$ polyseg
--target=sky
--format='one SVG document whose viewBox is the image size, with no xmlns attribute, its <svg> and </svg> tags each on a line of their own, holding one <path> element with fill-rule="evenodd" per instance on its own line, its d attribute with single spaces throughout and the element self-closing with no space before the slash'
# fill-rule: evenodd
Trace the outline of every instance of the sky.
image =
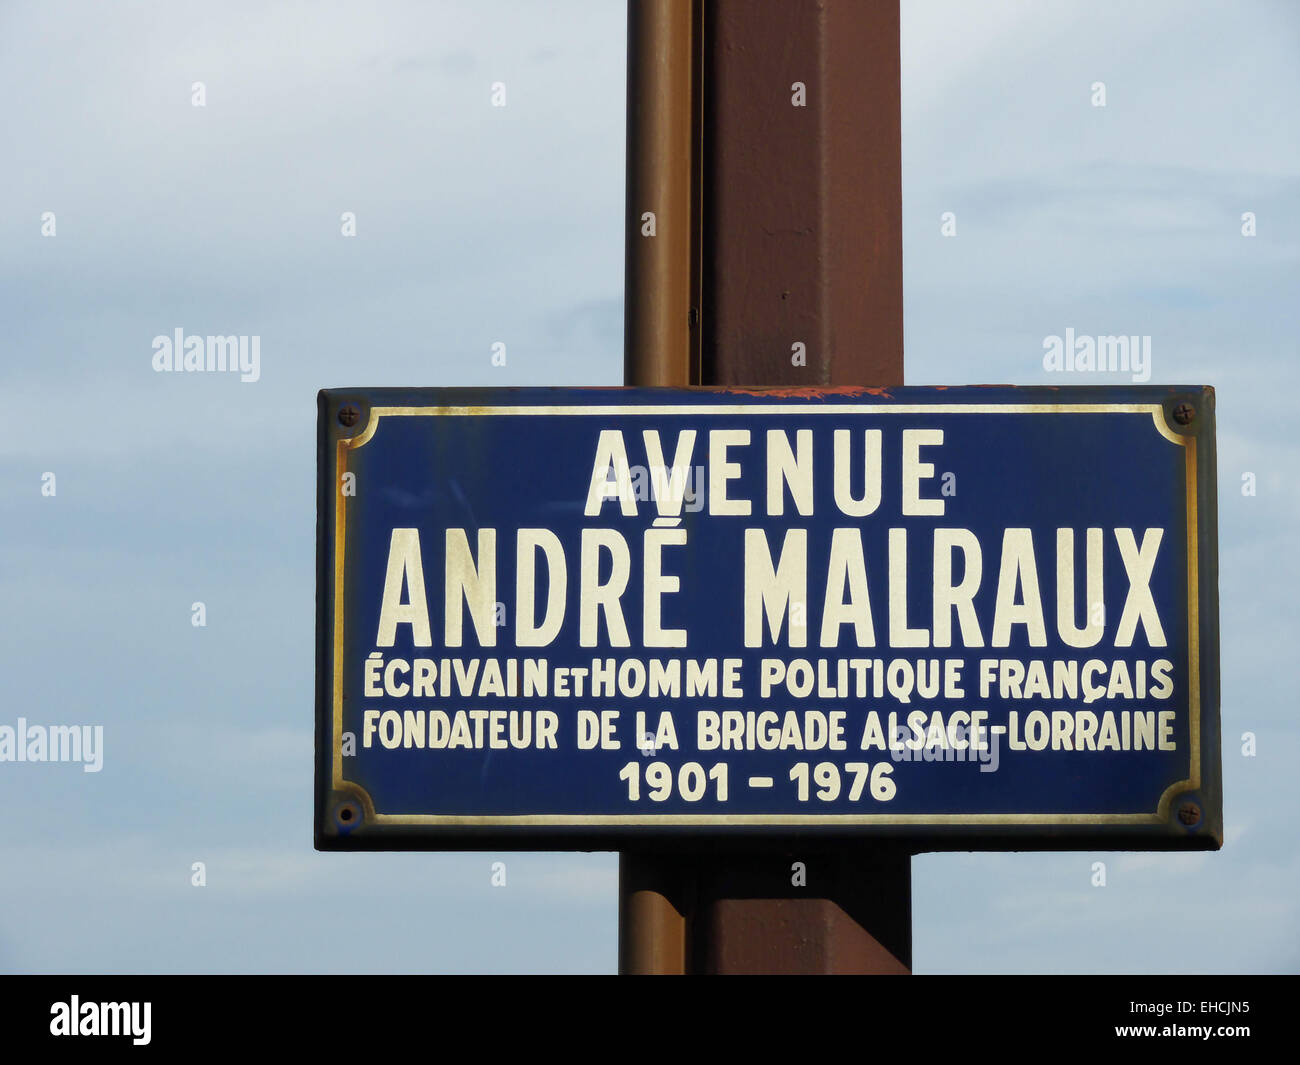
<svg viewBox="0 0 1300 1065">
<path fill-rule="evenodd" d="M 622 373 L 625 9 L 620 0 L 555 3 L 3 3 L 0 14 L 0 371 L 6 431 L 0 437 L 0 721 L 91 723 L 104 727 L 104 767 L 0 763 L 0 972 L 612 972 L 616 968 L 617 858 L 612 854 L 319 854 L 311 847 L 316 393 L 323 386 L 618 385 Z M 1154 383 L 1212 384 L 1218 392 L 1225 847 L 1218 853 L 923 854 L 912 861 L 915 972 L 1300 972 L 1300 828 L 1291 817 L 1300 734 L 1287 667 L 1300 636 L 1295 538 L 1300 447 L 1287 424 L 1300 378 L 1300 3 L 902 2 L 905 349 L 907 384 L 1070 383 L 1042 368 L 1043 338 L 1065 332 L 1151 336 Z M 153 372 L 153 337 L 185 332 L 261 336 L 260 378 Z M 491 862 L 506 860 L 507 886 L 491 886 Z M 1095 861 L 1107 863 L 1107 886 L 1093 887 Z M 356 237 L 340 235 L 343 212 L 355 215 Z M 507 344 L 507 365 L 492 366 L 494 343 Z M 205 603 L 206 626 L 192 625 L 192 603 Z"/>
</svg>

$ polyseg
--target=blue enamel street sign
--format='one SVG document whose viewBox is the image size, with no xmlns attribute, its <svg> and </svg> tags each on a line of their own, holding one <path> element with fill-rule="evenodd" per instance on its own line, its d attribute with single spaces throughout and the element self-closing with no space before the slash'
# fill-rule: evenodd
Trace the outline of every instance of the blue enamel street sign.
<svg viewBox="0 0 1300 1065">
<path fill-rule="evenodd" d="M 1213 848 L 1221 844 L 1214 399 L 1208 387 L 1018 388 L 1000 386 L 879 390 L 338 389 L 319 394 L 317 766 L 317 847 L 616 848 L 634 841 L 701 847 L 797 838 L 887 837 L 917 850 L 1052 847 Z"/>
</svg>

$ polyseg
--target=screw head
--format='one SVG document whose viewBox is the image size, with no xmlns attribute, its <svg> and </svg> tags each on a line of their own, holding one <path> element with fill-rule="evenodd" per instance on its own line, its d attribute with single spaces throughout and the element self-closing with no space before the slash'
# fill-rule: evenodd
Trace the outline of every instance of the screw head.
<svg viewBox="0 0 1300 1065">
<path fill-rule="evenodd" d="M 1184 803 L 1179 807 L 1178 814 L 1179 821 L 1184 825 L 1189 827 L 1198 823 L 1201 819 L 1201 808 L 1194 802 L 1189 801 Z"/>
<path fill-rule="evenodd" d="M 337 416 L 341 425 L 350 428 L 357 424 L 360 417 L 360 410 L 354 403 L 347 403 L 340 407 Z"/>
<path fill-rule="evenodd" d="M 1185 426 L 1191 423 L 1195 416 L 1195 408 L 1189 403 L 1184 402 L 1178 404 L 1173 411 L 1173 417 L 1178 424 Z"/>
<path fill-rule="evenodd" d="M 361 810 L 353 801 L 346 801 L 337 808 L 335 816 L 338 826 L 345 831 L 355 827 L 361 822 Z"/>
</svg>

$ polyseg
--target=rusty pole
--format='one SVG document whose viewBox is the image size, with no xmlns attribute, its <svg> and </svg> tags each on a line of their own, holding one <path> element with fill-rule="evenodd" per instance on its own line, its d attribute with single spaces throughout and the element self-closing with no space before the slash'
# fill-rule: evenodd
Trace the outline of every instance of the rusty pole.
<svg viewBox="0 0 1300 1065">
<path fill-rule="evenodd" d="M 703 9 L 703 303 L 703 384 L 900 386 L 903 382 L 899 0 L 789 0 L 759 5 L 748 0 L 707 0 Z M 795 343 L 806 345 L 806 366 L 795 363 Z"/>
<path fill-rule="evenodd" d="M 793 0 L 759 5 L 748 0 L 629 0 L 626 383 L 642 385 L 892 386 L 903 382 L 899 0 Z M 904 848 L 850 844 L 829 850 L 792 837 L 755 850 L 721 856 L 623 852 L 620 867 L 620 972 L 794 973 L 908 972 L 911 964 L 910 853 Z M 663 203 L 653 239 L 642 235 L 642 216 Z M 688 207 L 688 224 L 682 229 L 682 197 Z"/>
</svg>

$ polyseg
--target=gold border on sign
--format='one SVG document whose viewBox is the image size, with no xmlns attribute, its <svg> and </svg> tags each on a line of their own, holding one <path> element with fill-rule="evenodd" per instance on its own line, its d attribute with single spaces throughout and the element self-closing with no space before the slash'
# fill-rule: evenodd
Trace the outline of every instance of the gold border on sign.
<svg viewBox="0 0 1300 1065">
<path fill-rule="evenodd" d="M 335 790 L 354 796 L 363 806 L 366 822 L 384 825 L 511 826 L 796 826 L 909 825 L 1162 824 L 1168 820 L 1170 806 L 1178 794 L 1200 788 L 1200 672 L 1199 668 L 1197 462 L 1196 437 L 1176 434 L 1169 428 L 1161 404 L 996 403 L 978 404 L 836 404 L 823 407 L 770 402 L 762 403 L 657 405 L 653 404 L 453 406 L 405 406 L 371 407 L 364 432 L 337 441 L 335 477 L 334 581 L 332 782 Z M 346 498 L 339 493 L 349 451 L 361 448 L 375 436 L 381 417 L 516 415 L 649 415 L 680 416 L 741 414 L 817 414 L 1088 413 L 1129 413 L 1150 415 L 1160 435 L 1185 449 L 1185 485 L 1187 544 L 1189 764 L 1188 777 L 1167 787 L 1154 813 L 1112 814 L 620 814 L 597 815 L 561 814 L 487 815 L 387 814 L 377 812 L 369 793 L 357 783 L 344 779 L 341 748 L 343 671 L 343 595 Z"/>
</svg>

